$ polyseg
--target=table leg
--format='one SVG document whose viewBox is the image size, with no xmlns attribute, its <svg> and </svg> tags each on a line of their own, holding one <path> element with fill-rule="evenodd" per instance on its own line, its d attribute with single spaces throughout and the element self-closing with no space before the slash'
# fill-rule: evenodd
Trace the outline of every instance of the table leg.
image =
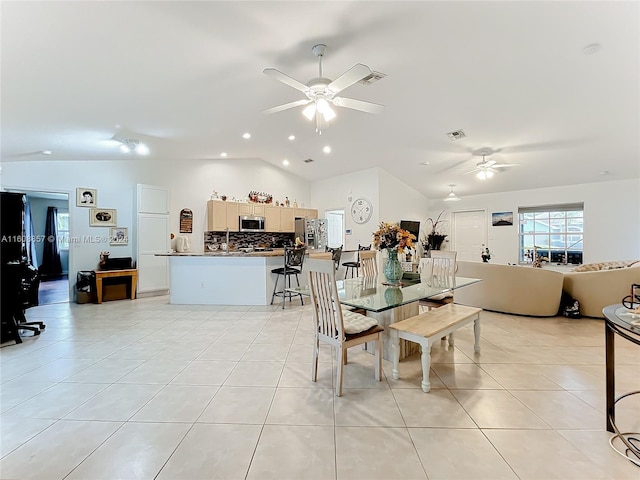
<svg viewBox="0 0 640 480">
<path fill-rule="evenodd" d="M 96 277 L 96 285 L 97 299 L 97 303 L 100 304 L 102 303 L 102 298 L 103 294 L 102 289 L 102 278 L 100 277 Z"/>
<path fill-rule="evenodd" d="M 479 313 L 474 321 L 474 338 L 475 336 L 474 350 L 476 353 L 480 353 L 480 337 L 481 333 L 480 320 L 480 316 Z"/>
<path fill-rule="evenodd" d="M 391 330 L 390 334 L 392 347 L 392 355 L 393 361 L 392 376 L 394 380 L 398 380 L 399 376 L 398 365 L 399 367 L 400 346 L 400 342 L 399 335 L 398 331 L 394 329 L 389 329 Z"/>
<path fill-rule="evenodd" d="M 428 393 L 430 390 L 430 384 L 429 380 L 430 366 L 431 361 L 430 356 L 431 346 L 428 339 L 425 339 L 425 342 L 420 342 L 421 350 L 421 359 L 423 374 L 423 379 L 421 385 L 423 392 Z"/>
<path fill-rule="evenodd" d="M 605 321 L 605 347 L 606 369 L 606 427 L 608 432 L 614 432 L 613 424 L 615 421 L 615 366 L 614 337 L 614 333 L 607 323 Z"/>
<path fill-rule="evenodd" d="M 137 278 L 137 273 L 133 273 L 131 276 L 131 293 L 130 297 L 132 300 L 136 299 Z"/>
</svg>

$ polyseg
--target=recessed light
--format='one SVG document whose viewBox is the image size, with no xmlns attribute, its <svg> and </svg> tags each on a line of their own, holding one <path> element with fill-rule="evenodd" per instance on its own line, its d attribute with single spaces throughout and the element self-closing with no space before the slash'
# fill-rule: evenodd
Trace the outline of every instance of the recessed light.
<svg viewBox="0 0 640 480">
<path fill-rule="evenodd" d="M 245 139 L 249 139 L 251 138 L 251 134 L 247 132 L 242 135 L 242 137 Z"/>
<path fill-rule="evenodd" d="M 600 51 L 601 47 L 601 45 L 597 43 L 593 43 L 588 45 L 583 48 L 583 54 L 587 55 L 591 55 L 596 53 Z"/>
<path fill-rule="evenodd" d="M 599 175 L 608 175 L 609 173 L 609 171 L 605 170 L 601 171 L 600 170 Z"/>
<path fill-rule="evenodd" d="M 43 150 L 42 149 L 41 154 L 46 155 L 52 155 L 52 151 L 50 150 Z"/>
<path fill-rule="evenodd" d="M 327 145 L 323 147 L 323 151 L 326 155 L 327 154 L 331 153 L 331 147 Z"/>
<path fill-rule="evenodd" d="M 282 162 L 282 163 L 284 166 L 288 166 L 290 162 L 286 159 L 285 158 Z"/>
<path fill-rule="evenodd" d="M 225 152 L 221 152 L 220 155 L 220 157 L 227 157 L 227 153 Z"/>
<path fill-rule="evenodd" d="M 290 135 L 289 134 L 288 139 L 291 141 L 295 140 L 296 136 L 295 138 L 295 135 Z"/>
<path fill-rule="evenodd" d="M 420 162 L 419 165 L 423 165 L 426 166 L 430 165 L 430 162 L 428 161 L 422 161 L 424 162 Z"/>
</svg>

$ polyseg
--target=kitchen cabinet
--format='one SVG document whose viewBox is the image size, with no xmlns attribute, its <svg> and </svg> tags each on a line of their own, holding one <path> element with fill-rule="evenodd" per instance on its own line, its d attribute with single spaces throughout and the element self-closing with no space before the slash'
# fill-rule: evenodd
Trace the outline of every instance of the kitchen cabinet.
<svg viewBox="0 0 640 480">
<path fill-rule="evenodd" d="M 294 209 L 285 207 L 265 206 L 265 232 L 276 232 L 295 233 L 295 218 Z"/>
<path fill-rule="evenodd" d="M 239 231 L 239 204 L 235 202 L 229 202 L 213 200 L 209 200 L 207 203 L 207 231 L 225 231 L 228 227 L 230 232 L 235 232 Z"/>
<path fill-rule="evenodd" d="M 281 213 L 282 207 L 269 206 L 265 206 L 265 215 L 264 213 L 265 221 L 265 232 L 281 232 Z"/>
<path fill-rule="evenodd" d="M 244 216 L 265 216 L 265 205 L 263 204 L 239 203 L 238 205 L 239 211 L 239 215 Z"/>
<path fill-rule="evenodd" d="M 314 209 L 300 208 L 294 208 L 294 217 L 297 218 L 318 219 L 318 210 Z"/>
</svg>

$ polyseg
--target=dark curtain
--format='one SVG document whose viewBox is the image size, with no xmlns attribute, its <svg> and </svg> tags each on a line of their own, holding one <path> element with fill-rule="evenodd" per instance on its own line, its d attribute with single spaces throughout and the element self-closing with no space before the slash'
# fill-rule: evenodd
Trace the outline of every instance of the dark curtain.
<svg viewBox="0 0 640 480">
<path fill-rule="evenodd" d="M 49 206 L 47 212 L 45 231 L 44 247 L 42 263 L 39 270 L 43 276 L 62 275 L 62 268 L 57 241 L 58 236 L 57 225 L 57 208 L 55 207 Z"/>
<path fill-rule="evenodd" d="M 35 242 L 33 237 L 35 237 L 34 232 L 32 218 L 31 214 L 30 203 L 27 201 L 25 204 L 24 218 L 25 224 L 26 245 L 27 257 L 30 264 L 37 268 L 38 268 L 38 262 Z"/>
</svg>

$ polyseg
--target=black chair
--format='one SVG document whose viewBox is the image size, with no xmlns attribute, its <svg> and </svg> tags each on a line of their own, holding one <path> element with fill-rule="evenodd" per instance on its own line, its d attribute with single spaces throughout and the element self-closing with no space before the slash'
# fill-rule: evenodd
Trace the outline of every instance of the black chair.
<svg viewBox="0 0 640 480">
<path fill-rule="evenodd" d="M 331 253 L 333 262 L 334 262 L 334 265 L 336 272 L 339 268 L 342 251 L 343 246 L 338 247 L 334 247 L 336 248 L 327 247 L 325 251 Z"/>
<path fill-rule="evenodd" d="M 354 276 L 354 270 L 357 277 L 359 273 L 360 263 L 360 256 L 359 252 L 365 250 L 370 250 L 371 245 L 363 246 L 359 244 L 358 249 L 357 260 L 355 261 L 345 262 L 341 265 L 346 267 L 345 272 L 345 277 L 346 279 L 351 268 L 351 278 L 355 277 Z"/>
<path fill-rule="evenodd" d="M 301 274 L 306 252 L 306 247 L 285 247 L 284 256 L 284 266 L 279 268 L 272 269 L 271 272 L 277 274 L 271 301 L 271 305 L 276 296 L 283 296 L 282 308 L 285 309 L 285 301 L 288 296 L 290 302 L 293 295 L 300 295 L 301 304 L 304 305 L 302 294 L 296 294 L 291 292 L 287 292 L 286 289 L 291 287 L 291 276 L 295 275 L 297 285 L 300 286 L 298 274 Z M 284 276 L 284 285 L 281 291 L 277 291 L 278 282 L 281 275 Z"/>
</svg>

